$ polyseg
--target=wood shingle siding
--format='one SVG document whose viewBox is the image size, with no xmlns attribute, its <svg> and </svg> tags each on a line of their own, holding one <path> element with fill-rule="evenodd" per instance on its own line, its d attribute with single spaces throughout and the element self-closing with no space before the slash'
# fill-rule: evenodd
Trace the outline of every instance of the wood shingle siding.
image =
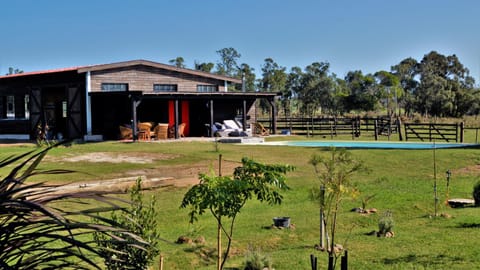
<svg viewBox="0 0 480 270">
<path fill-rule="evenodd" d="M 178 92 L 197 92 L 197 85 L 217 85 L 220 92 L 224 91 L 224 82 L 216 79 L 211 78 L 199 77 L 191 74 L 181 73 L 174 71 L 159 69 L 147 66 L 129 66 L 112 69 L 97 71 L 93 71 L 91 74 L 91 91 L 94 92 L 102 91 L 101 88 L 102 83 L 128 83 L 128 89 L 132 91 L 141 91 L 145 93 L 153 92 L 153 84 L 168 84 L 177 85 Z"/>
</svg>

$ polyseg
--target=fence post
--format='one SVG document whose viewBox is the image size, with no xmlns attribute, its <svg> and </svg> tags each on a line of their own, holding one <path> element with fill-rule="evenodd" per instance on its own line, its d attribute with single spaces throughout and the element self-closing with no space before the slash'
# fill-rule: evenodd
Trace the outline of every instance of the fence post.
<svg viewBox="0 0 480 270">
<path fill-rule="evenodd" d="M 397 131 L 399 135 L 399 140 L 402 141 L 403 141 L 402 131 L 401 128 L 401 123 L 402 125 L 400 117 L 397 117 Z"/>
<path fill-rule="evenodd" d="M 346 250 L 345 249 L 344 254 L 341 258 L 341 270 L 348 270 L 348 251 Z"/>
<path fill-rule="evenodd" d="M 310 255 L 311 269 L 313 270 L 317 270 L 317 257 L 312 254 Z"/>
<path fill-rule="evenodd" d="M 375 141 L 379 140 L 378 139 L 378 131 L 377 133 L 378 129 L 378 121 L 376 118 L 374 121 L 374 131 Z"/>
<path fill-rule="evenodd" d="M 329 255 L 328 260 L 328 270 L 334 270 L 334 257 L 333 255 Z"/>
<path fill-rule="evenodd" d="M 460 125 L 460 143 L 463 143 L 464 141 L 464 122 L 461 122 Z"/>
</svg>

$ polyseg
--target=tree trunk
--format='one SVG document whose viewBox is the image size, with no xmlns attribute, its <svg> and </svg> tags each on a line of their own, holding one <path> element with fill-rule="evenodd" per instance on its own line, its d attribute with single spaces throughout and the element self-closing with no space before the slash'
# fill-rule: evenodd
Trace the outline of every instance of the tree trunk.
<svg viewBox="0 0 480 270">
<path fill-rule="evenodd" d="M 222 252 L 221 247 L 221 226 L 219 221 L 217 229 L 217 269 L 220 270 L 221 270 L 222 259 L 221 252 Z"/>
</svg>

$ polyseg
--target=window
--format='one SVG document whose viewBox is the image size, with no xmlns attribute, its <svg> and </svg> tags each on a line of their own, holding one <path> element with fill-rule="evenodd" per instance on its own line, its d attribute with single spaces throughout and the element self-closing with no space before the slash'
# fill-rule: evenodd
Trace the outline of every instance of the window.
<svg viewBox="0 0 480 270">
<path fill-rule="evenodd" d="M 154 92 L 176 92 L 177 90 L 177 85 L 173 84 L 154 84 L 153 87 Z"/>
<path fill-rule="evenodd" d="M 29 119 L 30 118 L 29 101 L 29 95 L 25 95 L 24 97 L 24 101 L 25 119 Z"/>
<path fill-rule="evenodd" d="M 14 96 L 7 96 L 6 103 L 6 118 L 15 118 L 15 101 Z"/>
<path fill-rule="evenodd" d="M 217 86 L 215 85 L 197 85 L 197 92 L 217 92 Z"/>
<path fill-rule="evenodd" d="M 104 91 L 128 91 L 128 84 L 126 83 L 102 83 L 101 86 L 101 90 Z"/>
</svg>

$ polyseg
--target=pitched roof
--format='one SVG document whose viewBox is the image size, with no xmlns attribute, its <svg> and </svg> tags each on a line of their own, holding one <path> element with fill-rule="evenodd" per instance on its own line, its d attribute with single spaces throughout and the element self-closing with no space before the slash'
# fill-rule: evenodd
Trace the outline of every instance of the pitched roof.
<svg viewBox="0 0 480 270">
<path fill-rule="evenodd" d="M 118 63 L 104 64 L 96 65 L 79 68 L 78 72 L 82 73 L 90 71 L 96 71 L 112 69 L 116 68 L 129 67 L 139 65 L 147 66 L 176 72 L 189 74 L 197 76 L 206 77 L 236 83 L 242 83 L 241 79 L 232 78 L 232 77 L 215 74 L 201 71 L 184 68 L 179 68 L 175 66 L 160 63 L 146 60 L 131 60 L 133 61 L 117 62 Z"/>
<path fill-rule="evenodd" d="M 79 73 L 84 73 L 90 71 L 98 71 L 118 68 L 135 66 L 140 65 L 163 69 L 176 72 L 189 74 L 197 76 L 209 78 L 241 84 L 243 80 L 230 77 L 201 71 L 184 68 L 179 68 L 175 66 L 163 64 L 151 61 L 143 60 L 133 60 L 131 61 L 127 61 L 114 63 L 85 66 L 65 68 L 47 70 L 39 71 L 27 72 L 2 76 L 0 76 L 0 79 L 35 75 L 39 75 L 72 71 L 76 71 Z"/>
<path fill-rule="evenodd" d="M 47 70 L 37 71 L 27 72 L 19 73 L 15 74 L 5 75 L 0 76 L 0 79 L 7 78 L 12 78 L 26 76 L 39 75 L 64 72 L 72 71 L 76 71 L 80 68 L 83 68 L 81 67 L 71 67 L 69 68 L 63 68 Z"/>
</svg>

